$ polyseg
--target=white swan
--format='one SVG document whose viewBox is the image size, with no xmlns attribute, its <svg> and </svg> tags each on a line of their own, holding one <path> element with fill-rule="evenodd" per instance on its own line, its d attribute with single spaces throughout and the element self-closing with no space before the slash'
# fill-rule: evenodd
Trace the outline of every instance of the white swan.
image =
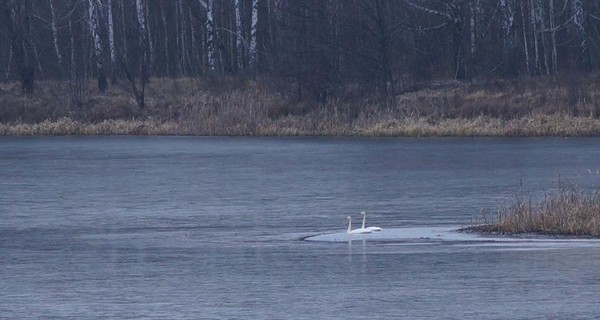
<svg viewBox="0 0 600 320">
<path fill-rule="evenodd" d="M 365 228 L 366 212 L 364 211 L 362 211 L 361 214 L 363 216 L 362 225 L 361 229 L 364 229 L 370 231 L 380 231 L 383 229 L 379 227 L 371 227 Z"/>
<path fill-rule="evenodd" d="M 347 232 L 349 234 L 368 234 L 372 232 L 363 228 L 360 229 L 356 229 L 352 230 L 351 227 L 351 217 L 349 216 L 347 216 L 347 218 L 349 222 Z"/>
</svg>

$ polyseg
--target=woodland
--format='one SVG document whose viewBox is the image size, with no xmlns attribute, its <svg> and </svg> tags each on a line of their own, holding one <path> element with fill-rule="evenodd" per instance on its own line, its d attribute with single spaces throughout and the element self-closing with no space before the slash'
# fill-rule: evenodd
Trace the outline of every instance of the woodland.
<svg viewBox="0 0 600 320">
<path fill-rule="evenodd" d="M 0 77 L 0 123 L 37 123 L 65 118 L 92 123 L 108 120 L 152 119 L 160 123 L 176 121 L 189 123 L 192 114 L 200 122 L 223 115 L 227 108 L 238 108 L 239 116 L 221 127 L 235 125 L 250 113 L 264 121 L 301 116 L 320 118 L 319 112 L 342 114 L 345 123 L 387 113 L 387 117 L 397 122 L 408 118 L 435 121 L 452 118 L 471 119 L 478 117 L 511 120 L 539 114 L 597 118 L 600 94 L 595 85 L 600 64 L 600 2 L 591 0 L 158 0 L 0 0 Z M 190 130 L 180 132 L 204 134 L 206 130 Z"/>
</svg>

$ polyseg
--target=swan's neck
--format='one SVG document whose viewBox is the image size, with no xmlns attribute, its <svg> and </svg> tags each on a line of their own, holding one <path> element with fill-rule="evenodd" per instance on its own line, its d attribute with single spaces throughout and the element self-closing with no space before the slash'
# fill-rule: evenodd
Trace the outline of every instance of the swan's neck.
<svg viewBox="0 0 600 320">
<path fill-rule="evenodd" d="M 365 229 L 365 226 L 366 214 L 363 214 L 362 225 L 362 229 Z"/>
<path fill-rule="evenodd" d="M 351 231 L 351 218 L 347 220 L 349 221 L 347 232 L 350 233 Z"/>
</svg>

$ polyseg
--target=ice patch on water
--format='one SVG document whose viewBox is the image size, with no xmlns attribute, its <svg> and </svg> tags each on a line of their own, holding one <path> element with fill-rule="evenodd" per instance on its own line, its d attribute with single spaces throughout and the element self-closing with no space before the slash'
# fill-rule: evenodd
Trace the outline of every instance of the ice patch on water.
<svg viewBox="0 0 600 320">
<path fill-rule="evenodd" d="M 600 239 L 573 239 L 526 237 L 505 237 L 484 235 L 473 233 L 460 232 L 458 227 L 409 227 L 407 228 L 387 228 L 379 232 L 375 232 L 368 234 L 362 234 L 352 235 L 345 232 L 338 232 L 328 233 L 306 237 L 304 240 L 309 241 L 332 242 L 345 242 L 357 240 L 364 240 L 370 242 L 379 242 L 386 245 L 399 246 L 430 245 L 437 245 L 442 244 L 455 245 L 463 247 L 482 247 L 512 250 L 529 250 L 550 249 L 580 247 L 596 247 L 600 248 Z"/>
<path fill-rule="evenodd" d="M 345 232 L 329 233 L 307 237 L 303 240 L 312 241 L 337 242 L 343 242 L 355 240 L 390 241 L 404 241 L 425 240 L 429 241 L 433 240 L 438 241 L 467 241 L 475 239 L 480 240 L 482 239 L 476 235 L 458 232 L 458 228 L 438 227 L 412 227 L 410 228 L 386 228 L 381 231 L 368 234 L 349 234 Z"/>
</svg>

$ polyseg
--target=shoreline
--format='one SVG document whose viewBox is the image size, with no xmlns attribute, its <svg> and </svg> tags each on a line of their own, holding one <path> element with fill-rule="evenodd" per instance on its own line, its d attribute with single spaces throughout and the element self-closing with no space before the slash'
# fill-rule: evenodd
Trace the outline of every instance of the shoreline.
<svg viewBox="0 0 600 320">
<path fill-rule="evenodd" d="M 248 79 L 229 77 L 215 79 L 207 78 L 152 78 L 146 88 L 144 105 L 139 105 L 133 97 L 130 89 L 124 81 L 114 85 L 105 93 L 98 92 L 91 80 L 81 81 L 81 92 L 75 91 L 70 83 L 64 80 L 49 80 L 39 81 L 34 95 L 22 93 L 18 82 L 0 82 L 0 136 L 62 135 L 176 135 L 199 136 L 310 136 L 409 137 L 600 137 L 600 90 L 596 85 L 596 76 L 590 75 L 576 79 L 547 77 L 505 80 L 461 82 L 453 81 L 424 84 L 385 100 L 375 94 L 362 94 L 349 87 L 347 92 L 318 101 L 300 96 L 294 90 L 294 83 L 289 81 L 276 86 L 267 79 Z"/>
<path fill-rule="evenodd" d="M 289 116 L 273 120 L 265 119 L 258 123 L 252 121 L 242 122 L 229 126 L 212 124 L 203 126 L 189 121 L 162 121 L 150 119 L 142 120 L 106 120 L 96 123 L 83 122 L 66 117 L 53 121 L 47 120 L 37 123 L 0 123 L 0 136 L 43 136 L 78 135 L 83 136 L 94 135 L 197 136 L 277 136 L 281 137 L 308 136 L 378 137 L 600 137 L 600 119 L 562 115 L 540 115 L 510 120 L 505 120 L 483 116 L 472 119 L 448 119 L 432 120 L 424 118 L 395 118 L 384 114 L 368 119 L 358 119 L 354 121 L 343 121 L 335 122 L 323 116 L 322 121 L 315 121 L 316 115 L 304 117 L 300 116 Z"/>
<path fill-rule="evenodd" d="M 458 229 L 458 232 L 502 238 L 521 239 L 545 239 L 568 240 L 593 240 L 600 239 L 600 235 L 594 236 L 595 235 L 582 234 L 578 235 L 574 234 L 566 234 L 554 232 L 524 232 L 522 233 L 518 232 L 514 233 L 500 230 L 498 225 L 489 224 L 487 225 L 482 225 L 466 227 Z"/>
</svg>

